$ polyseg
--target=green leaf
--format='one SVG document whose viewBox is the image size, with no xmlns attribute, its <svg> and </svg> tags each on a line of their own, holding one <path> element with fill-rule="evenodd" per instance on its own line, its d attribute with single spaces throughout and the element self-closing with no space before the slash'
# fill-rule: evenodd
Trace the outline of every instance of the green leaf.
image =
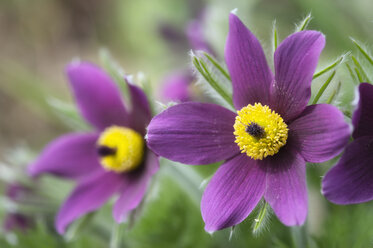
<svg viewBox="0 0 373 248">
<path fill-rule="evenodd" d="M 296 32 L 302 31 L 305 30 L 312 19 L 311 13 L 310 13 L 297 25 L 296 26 Z"/>
<path fill-rule="evenodd" d="M 327 101 L 325 102 L 328 104 L 329 104 L 333 101 L 335 97 L 339 92 L 341 88 L 341 81 L 340 83 L 339 81 L 337 86 L 329 97 Z"/>
<path fill-rule="evenodd" d="M 351 38 L 350 38 L 355 45 L 358 49 L 369 62 L 373 67 L 373 61 L 372 57 L 368 54 L 369 53 L 362 48 L 362 47 L 355 39 Z"/>
<path fill-rule="evenodd" d="M 130 94 L 128 86 L 125 80 L 125 72 L 119 65 L 112 57 L 108 49 L 102 48 L 104 49 L 100 49 L 99 54 L 100 59 L 103 67 L 109 74 L 120 89 L 123 95 L 123 99 L 126 107 L 129 111 L 132 107 L 131 100 L 131 94 Z"/>
<path fill-rule="evenodd" d="M 253 227 L 253 231 L 252 229 L 254 235 L 258 235 L 263 229 L 263 227 L 265 227 L 266 222 L 269 212 L 269 206 L 268 204 L 264 199 L 259 209 L 259 212 L 257 218 L 255 218 Z"/>
<path fill-rule="evenodd" d="M 345 64 L 349 72 L 349 73 L 355 84 L 359 84 L 359 82 L 354 73 L 351 67 L 347 62 L 346 64 Z"/>
<path fill-rule="evenodd" d="M 60 120 L 66 124 L 66 125 L 75 130 L 89 130 L 89 126 L 84 122 L 75 105 L 71 104 L 72 103 L 65 102 L 57 98 L 53 97 L 48 97 L 47 101 L 51 108 L 55 110 L 54 112 Z"/>
<path fill-rule="evenodd" d="M 324 74 L 337 66 L 341 64 L 350 53 L 345 53 L 347 54 L 344 54 L 338 58 L 335 62 L 323 69 L 319 72 L 314 74 L 313 79 L 314 79 Z"/>
<path fill-rule="evenodd" d="M 203 78 L 211 87 L 228 105 L 234 109 L 234 107 L 231 94 L 225 89 L 224 88 L 223 83 L 220 82 L 215 79 L 216 75 L 216 74 L 208 65 L 205 59 L 194 54 L 191 55 L 191 56 L 193 64 L 197 70 Z M 211 63 L 219 72 L 219 68 L 217 68 Z M 211 62 L 209 61 L 207 57 L 207 61 Z"/>
<path fill-rule="evenodd" d="M 228 72 L 211 56 L 207 53 L 205 52 L 203 53 L 206 58 L 223 74 L 226 78 L 227 80 L 231 81 L 231 79 Z"/>
<path fill-rule="evenodd" d="M 324 92 L 328 86 L 335 75 L 336 71 L 333 71 L 333 72 L 319 90 L 317 94 L 314 99 L 312 104 L 317 104 L 317 103 Z"/>
<path fill-rule="evenodd" d="M 366 73 L 361 65 L 357 59 L 352 55 L 351 57 L 356 67 L 355 66 L 355 71 L 357 75 L 360 82 L 370 82 L 370 81 Z"/>
</svg>

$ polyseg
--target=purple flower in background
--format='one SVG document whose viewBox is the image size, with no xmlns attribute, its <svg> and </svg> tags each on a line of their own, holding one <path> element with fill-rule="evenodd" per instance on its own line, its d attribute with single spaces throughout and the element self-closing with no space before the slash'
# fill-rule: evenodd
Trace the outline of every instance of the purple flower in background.
<svg viewBox="0 0 373 248">
<path fill-rule="evenodd" d="M 324 35 L 315 31 L 301 31 L 287 37 L 279 46 L 274 55 L 275 75 L 270 70 L 260 43 L 256 38 L 235 15 L 231 14 L 229 19 L 230 27 L 225 50 L 225 59 L 232 79 L 233 89 L 233 100 L 237 113 L 214 104 L 194 103 L 184 103 L 171 107 L 153 118 L 149 125 L 147 137 L 148 146 L 157 154 L 178 162 L 195 165 L 208 164 L 225 160 L 212 178 L 204 192 L 201 203 L 202 216 L 205 222 L 205 230 L 210 232 L 238 224 L 246 218 L 263 197 L 267 201 L 284 225 L 300 225 L 304 223 L 307 213 L 306 162 L 318 163 L 331 159 L 342 151 L 349 138 L 349 129 L 341 112 L 333 106 L 325 104 L 307 106 L 311 93 L 310 86 L 319 56 L 325 44 Z"/>
<path fill-rule="evenodd" d="M 16 213 L 7 213 L 4 220 L 3 226 L 4 230 L 8 232 L 13 231 L 19 230 L 25 232 L 29 229 L 32 228 L 34 224 L 31 218 L 22 214 Z"/>
<path fill-rule="evenodd" d="M 204 34 L 205 13 L 205 11 L 202 11 L 197 19 L 189 22 L 186 29 L 186 34 L 191 47 L 194 50 L 201 50 L 211 54 L 211 55 L 215 55 L 215 53 L 206 38 Z"/>
<path fill-rule="evenodd" d="M 191 71 L 181 73 L 179 72 L 175 72 L 169 75 L 164 79 L 162 88 L 161 89 L 161 95 L 163 99 L 168 100 L 182 102 L 190 101 L 194 99 L 195 95 L 193 91 L 190 86 L 196 79 Z M 190 45 L 190 48 L 194 50 L 200 50 L 208 53 L 215 56 L 215 53 L 206 39 L 203 32 L 203 28 L 205 20 L 205 9 L 199 14 L 197 19 L 188 22 L 185 32 Z"/>
<path fill-rule="evenodd" d="M 39 157 L 29 168 L 29 175 L 36 176 L 43 173 L 48 173 L 69 179 L 77 180 L 77 185 L 59 211 L 56 221 L 56 228 L 61 235 L 70 223 L 85 214 L 99 208 L 115 194 L 120 194 L 114 206 L 113 211 L 114 219 L 118 222 L 124 221 L 129 211 L 137 207 L 141 201 L 152 176 L 160 168 L 157 156 L 146 147 L 144 140 L 145 129 L 151 118 L 150 108 L 147 98 L 141 89 L 128 83 L 129 91 L 131 95 L 132 110 L 126 109 L 122 101 L 120 91 L 108 75 L 102 70 L 94 65 L 87 63 L 72 63 L 67 68 L 67 73 L 77 104 L 82 115 L 95 129 L 90 133 L 73 133 L 61 136 L 46 147 Z"/>
<path fill-rule="evenodd" d="M 34 223 L 31 217 L 21 213 L 14 212 L 10 212 L 8 213 L 7 213 L 4 220 L 3 225 L 5 231 L 13 231 L 17 230 L 26 231 L 34 225 Z M 12 183 L 7 185 L 5 195 L 12 201 L 17 203 L 20 202 L 24 201 L 27 197 L 27 196 L 32 194 L 30 189 L 23 186 L 23 185 L 16 183 Z"/>
<path fill-rule="evenodd" d="M 328 171 L 323 179 L 322 186 L 322 191 L 326 198 L 330 201 L 337 204 L 351 204 L 364 202 L 373 200 L 373 119 L 373 85 L 366 83 L 359 84 L 359 94 L 360 96 L 358 106 L 353 115 L 352 122 L 354 129 L 352 136 L 355 139 L 346 148 L 338 164 Z"/>
<path fill-rule="evenodd" d="M 194 78 L 191 73 L 189 73 L 183 72 L 185 73 L 176 72 L 166 77 L 163 81 L 164 83 L 162 87 L 161 92 L 162 99 L 168 100 L 171 101 L 176 101 L 185 102 L 191 100 L 191 90 L 189 86 L 193 82 Z"/>
</svg>

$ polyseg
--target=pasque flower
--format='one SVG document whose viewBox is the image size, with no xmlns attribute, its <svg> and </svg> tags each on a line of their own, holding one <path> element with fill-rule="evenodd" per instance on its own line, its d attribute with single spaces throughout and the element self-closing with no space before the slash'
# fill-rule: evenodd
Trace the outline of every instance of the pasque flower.
<svg viewBox="0 0 373 248">
<path fill-rule="evenodd" d="M 10 212 L 7 212 L 4 219 L 3 223 L 3 227 L 5 231 L 18 231 L 16 230 L 26 231 L 31 228 L 32 228 L 34 224 L 33 220 L 30 216 L 14 211 Z M 24 201 L 28 197 L 32 197 L 32 190 L 18 183 L 11 183 L 6 186 L 5 196 L 13 202 L 18 203 Z"/>
<path fill-rule="evenodd" d="M 77 185 L 60 209 L 56 221 L 56 227 L 59 233 L 64 233 L 68 224 L 85 214 L 99 208 L 115 194 L 119 194 L 113 209 L 113 216 L 117 222 L 124 221 L 129 211 L 137 207 L 144 195 L 151 176 L 160 168 L 157 156 L 147 148 L 144 141 L 145 129 L 151 118 L 150 107 L 146 96 L 140 88 L 128 83 L 129 90 L 131 97 L 132 108 L 128 109 L 123 104 L 119 90 L 109 76 L 102 70 L 94 65 L 83 62 L 69 64 L 67 68 L 67 73 L 77 104 L 82 115 L 95 129 L 89 133 L 73 133 L 61 136 L 46 147 L 39 157 L 29 168 L 29 174 L 36 176 L 43 173 L 48 173 L 69 179 L 77 180 Z"/>
<path fill-rule="evenodd" d="M 373 200 L 373 119 L 373 85 L 366 83 L 359 84 L 359 100 L 357 108 L 353 115 L 352 122 L 354 129 L 352 136 L 354 139 L 346 148 L 338 163 L 333 168 L 328 171 L 323 179 L 322 186 L 322 191 L 326 198 L 330 201 L 337 204 L 351 204 L 364 202 Z"/>
<path fill-rule="evenodd" d="M 325 40 L 321 33 L 314 31 L 303 31 L 292 34 L 281 43 L 274 54 L 275 76 L 270 70 L 260 43 L 256 38 L 235 15 L 231 14 L 229 18 L 229 32 L 225 49 L 225 58 L 233 85 L 233 100 L 236 113 L 215 104 L 197 103 L 183 103 L 169 108 L 153 118 L 148 127 L 147 139 L 148 145 L 154 152 L 171 160 L 194 165 L 208 164 L 225 160 L 212 178 L 204 192 L 201 203 L 202 216 L 205 222 L 205 230 L 210 232 L 238 224 L 246 218 L 263 197 L 269 204 L 284 225 L 300 225 L 304 223 L 307 213 L 306 162 L 318 163 L 331 159 L 342 151 L 349 138 L 349 129 L 341 112 L 333 106 L 325 104 L 307 106 L 311 93 L 310 86 L 319 56 L 324 46 Z"/>
</svg>

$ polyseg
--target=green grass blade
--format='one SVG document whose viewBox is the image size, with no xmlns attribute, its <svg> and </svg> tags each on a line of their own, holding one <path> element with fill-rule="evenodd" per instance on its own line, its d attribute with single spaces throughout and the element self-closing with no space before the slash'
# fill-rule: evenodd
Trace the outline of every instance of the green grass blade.
<svg viewBox="0 0 373 248">
<path fill-rule="evenodd" d="M 312 104 L 317 104 L 317 103 L 324 92 L 334 77 L 336 73 L 336 71 L 332 71 L 334 72 L 329 77 L 327 80 L 322 86 L 315 97 Z"/>
<path fill-rule="evenodd" d="M 313 79 L 314 79 L 322 75 L 331 70 L 342 63 L 345 59 L 348 54 L 349 56 L 349 53 L 345 54 L 339 57 L 336 61 L 319 72 L 315 73 L 313 77 Z"/>
<path fill-rule="evenodd" d="M 372 57 L 368 54 L 368 52 L 364 50 L 360 44 L 355 40 L 352 38 L 350 38 L 354 44 L 363 55 L 369 62 L 373 67 L 373 61 Z"/>
<path fill-rule="evenodd" d="M 311 13 L 309 13 L 300 24 L 295 27 L 297 27 L 296 30 L 297 32 L 305 30 L 309 24 L 312 18 Z"/>
</svg>

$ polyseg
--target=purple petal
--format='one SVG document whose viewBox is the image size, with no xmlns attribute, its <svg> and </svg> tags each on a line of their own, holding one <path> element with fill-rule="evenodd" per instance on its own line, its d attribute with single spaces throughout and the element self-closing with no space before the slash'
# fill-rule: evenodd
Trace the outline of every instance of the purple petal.
<svg viewBox="0 0 373 248">
<path fill-rule="evenodd" d="M 266 61 L 265 55 L 259 42 L 255 36 L 249 31 L 236 15 L 230 13 L 229 20 L 229 31 L 225 49 L 225 60 L 232 80 L 233 88 L 233 101 L 236 109 L 240 109 L 245 106 L 257 102 L 269 105 L 269 99 L 273 78 L 272 73 Z"/>
<path fill-rule="evenodd" d="M 264 168 L 260 168 L 258 161 L 250 159 L 246 154 L 240 154 L 220 166 L 206 188 L 203 195 L 201 203 L 201 208 L 202 216 L 205 222 L 205 230 L 211 232 L 235 225 L 243 221 L 255 207 L 261 199 L 264 193 L 265 189 L 266 173 Z"/>
<path fill-rule="evenodd" d="M 61 208 L 56 219 L 56 223 L 55 223 L 57 231 L 61 234 L 65 233 L 66 227 L 73 221 L 82 216 L 99 208 L 108 201 L 111 196 L 119 190 L 123 183 L 123 177 L 118 174 L 110 172 L 102 172 L 88 178 L 80 183 L 70 195 Z"/>
<path fill-rule="evenodd" d="M 273 109 L 286 120 L 291 120 L 303 111 L 309 101 L 311 94 L 311 83 L 313 75 L 317 65 L 320 54 L 325 44 L 325 36 L 319 32 L 313 31 L 302 31 L 293 34 L 286 38 L 279 46 L 274 55 L 275 71 L 275 82 L 273 90 L 272 103 Z"/>
<path fill-rule="evenodd" d="M 373 136 L 373 111 L 372 113 L 373 106 L 373 85 L 367 83 L 363 83 L 359 85 L 359 94 L 360 96 L 358 106 L 356 110 L 353 115 L 352 122 L 354 126 L 354 130 L 353 135 L 354 139 L 358 138 L 362 136 Z"/>
<path fill-rule="evenodd" d="M 128 115 L 122 101 L 120 91 L 108 74 L 96 66 L 85 62 L 80 63 L 72 63 L 67 66 L 67 74 L 71 84 L 77 103 L 82 115 L 87 121 L 100 130 L 112 125 L 128 126 Z"/>
<path fill-rule="evenodd" d="M 45 147 L 41 154 L 35 162 L 29 166 L 28 173 L 32 176 L 37 176 L 42 173 L 48 173 L 63 177 L 74 178 L 83 177 L 102 169 L 99 163 L 97 154 L 96 143 L 98 136 L 97 134 L 86 134 L 74 133 L 62 136 L 58 138 Z"/>
<path fill-rule="evenodd" d="M 240 152 L 235 140 L 233 126 L 236 114 L 218 105 L 213 104 L 195 103 L 183 103 L 169 108 L 153 118 L 148 127 L 148 132 L 147 136 L 148 146 L 157 154 L 171 160 L 183 163 L 196 165 L 197 164 L 207 164 L 217 162 L 232 157 Z"/>
<path fill-rule="evenodd" d="M 136 86 L 130 83 L 128 83 L 128 85 L 131 96 L 132 109 L 130 115 L 130 126 L 135 130 L 143 135 L 145 135 L 146 129 L 146 127 L 149 123 L 151 119 L 151 112 L 149 103 L 147 97 L 143 91 L 143 90 Z"/>
<path fill-rule="evenodd" d="M 305 162 L 301 155 L 287 145 L 288 146 L 283 147 L 278 154 L 265 160 L 267 164 L 267 183 L 265 197 L 266 200 L 272 208 L 276 215 L 282 223 L 288 226 L 295 225 L 302 225 L 305 221 L 307 214 L 308 205 L 307 200 L 306 177 Z"/>
<path fill-rule="evenodd" d="M 337 165 L 327 172 L 322 183 L 322 192 L 329 201 L 338 204 L 349 204 L 360 203 L 373 200 L 373 142 L 373 136 L 365 136 L 357 139 L 347 146 L 345 151 Z"/>
<path fill-rule="evenodd" d="M 159 167 L 159 159 L 155 154 L 148 150 L 147 158 L 144 165 L 145 166 L 144 170 L 138 175 L 134 175 L 130 174 L 126 175 L 125 180 L 121 194 L 118 200 L 116 201 L 113 212 L 114 218 L 118 223 L 125 221 L 127 217 L 128 212 L 136 208 L 140 203 L 143 198 L 152 176 L 158 171 Z"/>
<path fill-rule="evenodd" d="M 307 162 L 319 163 L 324 162 L 338 155 L 344 148 L 347 145 L 350 135 L 349 127 L 345 121 L 342 113 L 334 106 L 326 104 L 315 105 L 307 106 L 300 116 L 289 125 L 290 134 L 296 138 L 297 148 L 300 153 Z"/>
</svg>

